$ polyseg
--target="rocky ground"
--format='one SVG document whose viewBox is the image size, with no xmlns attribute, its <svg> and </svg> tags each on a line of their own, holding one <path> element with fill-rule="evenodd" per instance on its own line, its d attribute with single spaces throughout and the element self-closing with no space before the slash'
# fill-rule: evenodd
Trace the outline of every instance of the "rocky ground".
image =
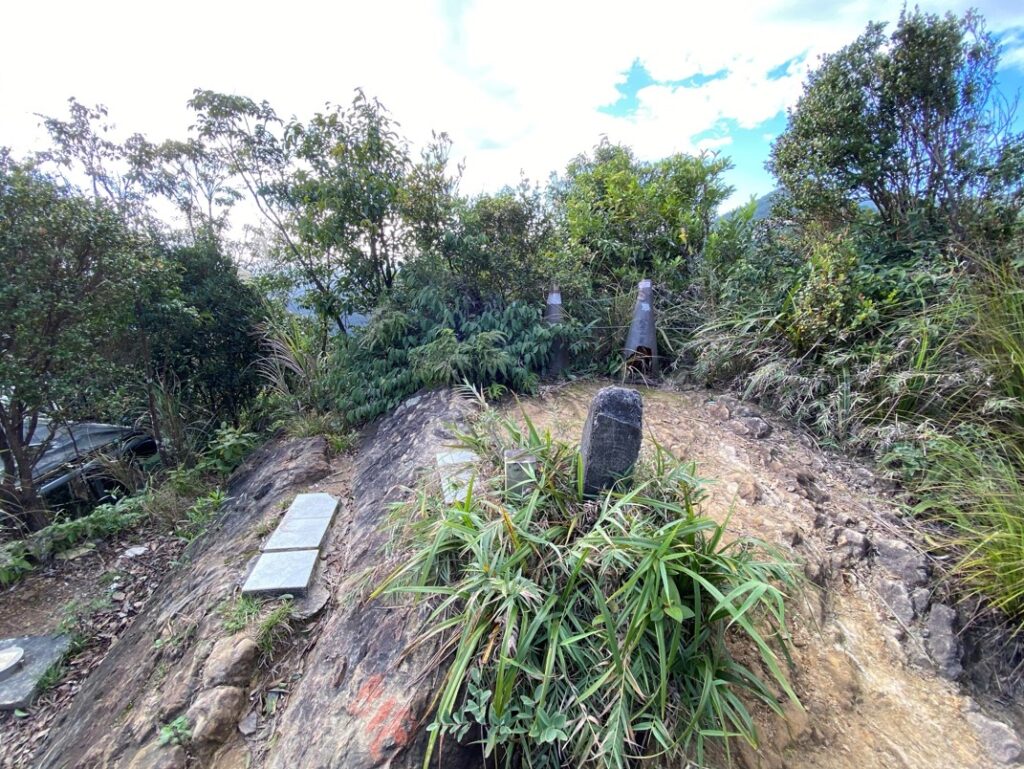
<svg viewBox="0 0 1024 769">
<path fill-rule="evenodd" d="M 786 720 L 766 717 L 761 729 L 766 743 L 758 754 L 743 750 L 742 761 L 747 767 L 926 768 L 994 767 L 1022 759 L 1021 742 L 1009 726 L 1018 715 L 990 691 L 975 693 L 956 683 L 963 676 L 961 630 L 957 609 L 945 602 L 929 556 L 920 548 L 887 484 L 863 467 L 819 451 L 807 437 L 785 428 L 751 405 L 703 391 L 676 392 L 640 388 L 644 397 L 645 452 L 656 442 L 678 457 L 697 462 L 699 476 L 709 479 L 705 510 L 716 519 L 730 515 L 730 530 L 788 548 L 805 566 L 811 585 L 800 601 L 792 624 L 796 687 L 807 712 L 791 709 Z M 553 388 L 521 405 L 534 422 L 564 440 L 578 440 L 591 398 L 600 385 L 588 383 Z"/>
<path fill-rule="evenodd" d="M 438 667 L 427 648 L 411 659 L 402 654 L 417 619 L 408 609 L 367 600 L 367 587 L 388 563 L 388 503 L 407 494 L 452 436 L 446 424 L 466 418 L 467 406 L 450 394 L 434 393 L 412 401 L 369 430 L 355 455 L 329 458 L 322 440 L 311 439 L 267 446 L 246 462 L 230 483 L 228 508 L 217 526 L 171 565 L 150 552 L 155 568 L 120 564 L 121 543 L 69 566 L 93 594 L 124 593 L 128 611 L 111 605 L 118 629 L 66 698 L 23 719 L 0 720 L 0 753 L 11 766 L 74 767 L 217 767 L 409 767 L 419 765 L 417 724 L 426 711 Z M 710 479 L 705 509 L 715 518 L 731 514 L 730 530 L 780 544 L 805 566 L 810 587 L 793 601 L 794 683 L 806 710 L 790 707 L 784 719 L 761 714 L 764 747 L 740 752 L 746 768 L 997 767 L 1021 758 L 1012 700 L 965 687 L 961 618 L 936 585 L 932 560 L 919 548 L 888 489 L 865 469 L 828 455 L 752 406 L 706 392 L 641 389 L 645 402 L 645 452 L 657 441 L 677 455 L 697 462 L 699 474 Z M 324 546 L 316 590 L 293 606 L 286 632 L 269 656 L 254 643 L 255 628 L 227 631 L 223 609 L 235 599 L 248 562 L 296 492 L 326 491 L 341 499 L 341 509 Z M 556 386 L 521 404 L 534 421 L 564 439 L 578 442 L 589 403 L 599 384 Z M 9 635 L 22 632 L 18 606 L 36 630 L 52 629 L 51 611 L 35 608 L 41 587 L 29 581 L 2 595 L 0 619 Z M 193 737 L 184 745 L 160 745 L 161 728 L 184 715 Z M 444 766 L 472 766 L 472 755 L 448 754 Z M 140 572 L 110 588 L 110 570 Z"/>
</svg>

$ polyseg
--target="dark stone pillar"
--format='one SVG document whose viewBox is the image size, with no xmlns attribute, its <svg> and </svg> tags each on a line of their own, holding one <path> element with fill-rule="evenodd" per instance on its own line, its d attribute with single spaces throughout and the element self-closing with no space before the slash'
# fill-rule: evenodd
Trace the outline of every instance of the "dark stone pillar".
<svg viewBox="0 0 1024 769">
<path fill-rule="evenodd" d="M 584 428 L 581 446 L 584 474 L 584 494 L 595 495 L 608 488 L 631 472 L 637 460 L 641 443 L 643 406 L 640 394 L 634 390 L 614 386 L 601 389 L 592 402 Z"/>
</svg>

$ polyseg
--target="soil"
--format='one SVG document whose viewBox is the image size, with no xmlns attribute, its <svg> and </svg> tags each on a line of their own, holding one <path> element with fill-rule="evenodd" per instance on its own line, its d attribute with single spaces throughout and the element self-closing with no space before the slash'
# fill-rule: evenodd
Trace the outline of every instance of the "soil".
<svg viewBox="0 0 1024 769">
<path fill-rule="evenodd" d="M 902 767 L 906 769 L 961 769 L 992 766 L 965 719 L 965 709 L 972 705 L 956 684 L 937 677 L 926 658 L 920 637 L 907 631 L 890 615 L 877 590 L 875 571 L 867 560 L 856 559 L 831 575 L 822 591 L 811 585 L 798 602 L 791 623 L 794 646 L 794 684 L 807 712 L 790 707 L 784 720 L 761 714 L 762 751 L 742 750 L 741 760 L 747 767 L 860 769 Z M 731 533 L 755 537 L 786 548 L 799 560 L 829 572 L 834 548 L 829 535 L 838 524 L 871 535 L 876 531 L 891 535 L 898 529 L 899 509 L 882 483 L 860 466 L 819 452 L 807 438 L 775 424 L 770 435 L 761 439 L 736 434 L 735 413 L 750 408 L 729 400 L 717 403 L 714 394 L 702 391 L 674 392 L 640 387 L 644 401 L 644 452 L 652 453 L 655 442 L 683 460 L 696 462 L 698 476 L 710 479 L 703 510 L 718 521 L 728 517 Z M 602 385 L 587 383 L 552 388 L 520 405 L 534 423 L 562 440 L 579 441 L 591 398 Z"/>
<path fill-rule="evenodd" d="M 353 605 L 358 571 L 375 557 L 369 543 L 387 499 L 367 495 L 367 489 L 411 484 L 415 469 L 443 438 L 431 432 L 421 445 L 380 428 L 354 456 L 333 457 L 328 466 L 312 443 L 266 447 L 237 478 L 231 508 L 223 523 L 174 567 L 161 555 L 144 564 L 129 588 L 131 609 L 83 659 L 82 669 L 32 708 L 28 719 L 0 718 L 0 766 L 137 766 L 154 740 L 154 725 L 182 711 L 195 696 L 205 653 L 223 633 L 216 609 L 235 592 L 247 558 L 296 491 L 326 491 L 341 499 L 341 510 L 325 545 L 320 585 L 310 617 L 297 621 L 285 647 L 252 679 L 242 720 L 245 727 L 212 756 L 185 751 L 188 767 L 404 766 L 403 748 L 413 736 L 403 723 L 388 732 L 387 749 L 370 733 L 366 757 L 360 751 L 359 718 L 378 728 L 382 718 L 365 713 L 366 681 L 383 678 L 369 668 L 403 647 L 407 621 L 390 608 Z M 638 388 L 644 397 L 645 453 L 657 443 L 681 458 L 696 462 L 699 476 L 708 478 L 704 512 L 728 523 L 732 534 L 757 537 L 790 552 L 814 580 L 792 601 L 793 683 L 805 707 L 788 706 L 784 718 L 760 711 L 761 750 L 739 749 L 739 764 L 749 769 L 883 769 L 969 769 L 995 767 L 964 716 L 973 703 L 957 683 L 938 677 L 926 653 L 919 625 L 902 626 L 879 594 L 879 569 L 870 550 L 851 558 L 835 542 L 836 531 L 910 539 L 888 486 L 856 463 L 820 452 L 808 438 L 735 401 L 706 392 Z M 72 599 L 88 601 L 108 595 L 118 556 L 135 540 L 98 545 L 94 552 L 40 570 L 0 595 L 0 635 L 51 632 L 61 620 L 60 606 Z M 580 383 L 549 388 L 520 404 L 536 425 L 567 441 L 579 441 L 590 400 L 602 384 Z M 388 670 L 381 690 L 372 693 L 390 707 L 407 694 L 406 672 Z M 194 632 L 179 647 L 158 649 L 167 628 L 187 626 Z M 742 423 L 749 418 L 765 420 L 764 427 Z M 39 746 L 34 765 L 27 758 Z"/>
<path fill-rule="evenodd" d="M 53 560 L 39 566 L 21 580 L 0 593 L 0 638 L 58 633 L 68 630 L 65 624 L 73 624 L 75 632 L 81 636 L 83 646 L 65 665 L 65 673 L 54 688 L 41 694 L 23 714 L 0 712 L 0 768 L 29 766 L 31 755 L 48 733 L 54 720 L 68 709 L 87 677 L 103 660 L 112 644 L 130 627 L 135 616 L 148 602 L 159 582 L 184 546 L 182 541 L 155 528 L 143 528 L 81 549 L 75 558 Z M 144 545 L 146 552 L 132 557 L 125 557 L 126 550 Z"/>
</svg>

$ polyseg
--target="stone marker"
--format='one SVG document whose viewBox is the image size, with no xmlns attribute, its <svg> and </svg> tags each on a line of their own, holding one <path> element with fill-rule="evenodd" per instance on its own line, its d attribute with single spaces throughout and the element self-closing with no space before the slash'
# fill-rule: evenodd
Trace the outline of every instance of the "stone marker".
<svg viewBox="0 0 1024 769">
<path fill-rule="evenodd" d="M 0 672 L 0 689 L 0 710 L 11 710 L 28 707 L 34 697 L 39 680 L 50 667 L 61 659 L 69 645 L 69 639 L 64 636 L 28 636 L 0 640 Z"/>
<path fill-rule="evenodd" d="M 584 494 L 594 495 L 610 487 L 619 479 L 629 474 L 637 461 L 642 437 L 643 404 L 640 394 L 635 390 L 614 386 L 601 389 L 592 401 L 583 432 L 581 449 L 584 471 Z"/>
<path fill-rule="evenodd" d="M 627 337 L 624 350 L 625 361 L 629 370 L 643 374 L 657 374 L 659 365 L 658 356 L 652 281 L 645 279 L 638 283 L 638 293 L 631 324 Z"/>
<path fill-rule="evenodd" d="M 269 552 L 261 554 L 243 586 L 242 590 L 243 594 L 279 595 L 289 593 L 299 595 L 304 594 L 310 583 L 318 555 L 318 549 Z"/>
<path fill-rule="evenodd" d="M 319 549 L 332 522 L 329 518 L 289 518 L 285 517 L 279 524 L 276 529 L 260 549 L 265 552 L 313 549 Z"/>
<path fill-rule="evenodd" d="M 332 519 L 338 507 L 338 500 L 326 493 L 305 493 L 297 495 L 286 514 L 285 519 L 323 518 Z"/>
<path fill-rule="evenodd" d="M 553 340 L 550 352 L 550 358 L 545 372 L 548 376 L 557 377 L 568 365 L 568 348 L 560 335 Z M 550 326 L 557 325 L 563 322 L 564 318 L 561 293 L 555 286 L 548 295 L 544 315 L 544 322 Z"/>
<path fill-rule="evenodd" d="M 21 669 L 24 656 L 24 650 L 18 646 L 12 646 L 0 651 L 0 681 L 10 678 L 17 674 Z"/>
<path fill-rule="evenodd" d="M 445 503 L 449 505 L 465 501 L 475 470 L 475 465 L 479 459 L 478 455 L 470 450 L 462 449 L 455 449 L 436 454 L 436 461 Z"/>
<path fill-rule="evenodd" d="M 515 498 L 523 498 L 530 495 L 535 488 L 537 468 L 537 458 L 524 449 L 509 449 L 504 452 L 505 476 L 505 488 L 508 495 Z"/>
</svg>

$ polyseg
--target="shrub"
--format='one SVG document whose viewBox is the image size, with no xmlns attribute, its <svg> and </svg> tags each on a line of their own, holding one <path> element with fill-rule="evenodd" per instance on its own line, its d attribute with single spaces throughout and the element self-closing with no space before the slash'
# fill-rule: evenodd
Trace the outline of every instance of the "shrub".
<svg viewBox="0 0 1024 769">
<path fill-rule="evenodd" d="M 536 388 L 556 331 L 542 322 L 540 307 L 517 302 L 476 307 L 464 302 L 451 302 L 436 288 L 423 288 L 405 302 L 388 304 L 376 313 L 367 327 L 347 339 L 340 339 L 332 361 L 332 378 L 337 396 L 337 409 L 351 426 L 361 424 L 397 406 L 405 398 L 423 387 L 446 385 L 465 380 L 484 387 L 497 383 L 518 392 L 531 392 Z"/>
<path fill-rule="evenodd" d="M 583 499 L 579 452 L 528 426 L 523 430 L 490 416 L 465 440 L 496 463 L 507 446 L 522 446 L 539 459 L 535 490 L 524 501 L 475 485 L 464 503 L 447 506 L 431 492 L 421 492 L 413 508 L 399 512 L 408 523 L 411 549 L 377 592 L 410 592 L 430 599 L 432 607 L 417 644 L 436 638 L 452 660 L 437 700 L 427 758 L 442 735 L 477 739 L 497 765 L 541 767 L 580 766 L 625 767 L 644 757 L 687 755 L 702 763 L 708 739 L 740 737 L 753 744 L 757 734 L 748 704 L 756 700 L 779 712 L 778 690 L 796 700 L 776 651 L 786 652 L 786 590 L 796 587 L 792 569 L 762 544 L 748 539 L 725 540 L 725 526 L 699 514 L 701 487 L 693 466 L 678 462 L 662 451 L 628 483 L 596 500 Z M 746 664 L 729 651 L 735 644 L 752 648 L 756 664 Z"/>
</svg>

